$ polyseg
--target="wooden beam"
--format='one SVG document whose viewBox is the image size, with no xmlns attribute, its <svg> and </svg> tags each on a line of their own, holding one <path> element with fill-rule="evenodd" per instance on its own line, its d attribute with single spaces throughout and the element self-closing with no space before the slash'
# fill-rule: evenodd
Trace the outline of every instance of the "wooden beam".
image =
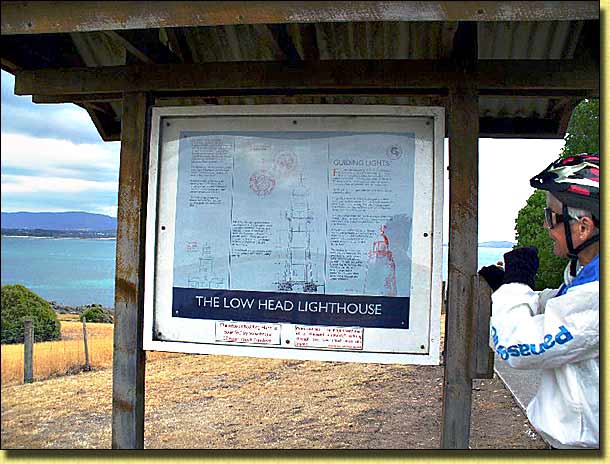
<svg viewBox="0 0 610 464">
<path fill-rule="evenodd" d="M 299 34 L 303 52 L 303 60 L 316 61 L 320 61 L 320 53 L 317 41 L 317 35 L 316 28 L 314 24 L 302 24 L 300 28 Z"/>
<path fill-rule="evenodd" d="M 32 95 L 32 103 L 45 104 L 72 103 L 78 104 L 83 103 L 117 102 L 122 101 L 122 94 L 118 93 L 105 93 L 101 94 L 78 94 L 56 95 L 48 96 L 50 95 L 38 95 L 36 94 Z"/>
<path fill-rule="evenodd" d="M 240 96 L 222 96 L 218 98 L 207 96 L 171 96 L 155 96 L 155 106 L 191 106 L 213 104 L 227 105 L 239 103 Z M 435 95 L 431 96 L 421 95 L 402 95 L 400 105 L 425 106 L 445 106 L 447 97 Z M 257 103 L 264 104 L 304 104 L 300 96 L 275 95 L 256 96 Z M 357 99 L 360 95 L 341 95 L 337 97 L 346 97 L 346 99 L 355 99 L 352 104 L 358 104 Z M 318 97 L 328 97 L 328 94 L 312 94 L 307 96 L 308 100 Z M 388 96 L 380 93 L 375 95 L 367 95 L 366 98 L 375 97 L 386 97 Z M 336 104 L 347 104 L 342 102 Z"/>
<path fill-rule="evenodd" d="M 473 88 L 457 88 L 450 92 L 449 101 L 449 212 L 448 303 L 446 318 L 444 386 L 443 391 L 443 423 L 440 447 L 454 449 L 468 449 L 469 443 L 472 396 L 471 366 L 474 336 L 472 332 L 476 295 L 473 285 L 477 270 L 478 204 L 478 137 L 479 133 L 478 98 Z"/>
<path fill-rule="evenodd" d="M 2 1 L 1 6 L 1 34 L 34 34 L 173 27 L 189 27 L 246 24 L 387 21 L 546 21 L 599 19 L 599 1 L 570 2 L 556 1 L 497 1 L 475 2 L 427 1 L 289 1 L 268 2 L 264 1 L 241 2 L 209 1 L 150 1 L 146 2 L 130 1 L 93 1 L 89 2 L 71 1 L 52 2 L 48 1 Z"/>
<path fill-rule="evenodd" d="M 480 60 L 473 71 L 459 72 L 451 61 L 415 60 L 339 60 L 333 61 L 283 63 L 275 62 L 235 62 L 161 65 L 141 65 L 89 68 L 22 70 L 15 73 L 15 94 L 20 95 L 39 95 L 90 94 L 131 92 L 230 91 L 247 89 L 260 92 L 278 89 L 288 91 L 312 90 L 355 89 L 375 89 L 379 88 L 412 89 L 446 89 L 455 83 L 466 79 L 482 93 L 493 96 L 495 90 L 517 94 L 521 91 L 544 96 L 547 91 L 557 92 L 583 90 L 599 95 L 599 65 L 594 63 L 527 60 Z"/>
<path fill-rule="evenodd" d="M 456 67 L 464 73 L 463 79 L 454 81 L 449 93 L 449 219 L 448 282 L 448 305 L 446 315 L 445 350 L 445 364 L 443 390 L 443 418 L 441 436 L 441 448 L 469 449 L 470 421 L 472 405 L 472 376 L 476 335 L 475 307 L 478 303 L 478 289 L 473 288 L 477 273 L 478 237 L 478 162 L 479 106 L 476 82 L 471 81 L 468 76 L 478 65 L 478 48 L 477 25 L 473 22 L 462 22 L 455 33 L 452 57 Z"/>
<path fill-rule="evenodd" d="M 186 63 L 193 63 L 193 57 L 187 42 L 182 31 L 178 28 L 164 28 L 165 33 L 168 39 L 169 47 L 172 52 L 177 55 L 181 62 Z"/>
<path fill-rule="evenodd" d="M 127 93 L 123 100 L 123 119 L 120 164 L 117 224 L 115 291 L 115 312 L 113 366 L 112 441 L 112 449 L 142 449 L 144 445 L 144 401 L 145 353 L 142 348 L 143 344 L 144 288 L 144 257 L 149 123 L 148 119 L 149 99 L 145 93 Z"/>
<path fill-rule="evenodd" d="M 480 133 L 487 137 L 501 138 L 510 136 L 512 138 L 521 137 L 521 134 L 529 134 L 526 138 L 562 138 L 561 134 L 565 132 L 565 128 L 562 133 L 558 119 L 532 118 L 506 117 L 507 118 L 493 117 L 482 117 L 480 120 Z"/>
<path fill-rule="evenodd" d="M 104 33 L 110 37 L 114 41 L 119 43 L 121 46 L 125 48 L 127 52 L 131 54 L 139 60 L 144 63 L 151 64 L 155 61 L 146 53 L 136 46 L 129 40 L 120 33 L 113 31 L 104 31 Z"/>
<path fill-rule="evenodd" d="M 290 35 L 286 24 L 270 24 L 268 27 L 273 38 L 278 47 L 284 55 L 287 61 L 299 61 L 301 58 Z"/>
<path fill-rule="evenodd" d="M 8 59 L 7 59 L 3 57 L 1 59 L 1 69 L 11 73 L 15 73 L 16 71 L 20 69 L 18 66 Z"/>
<path fill-rule="evenodd" d="M 76 103 L 76 105 L 86 110 L 91 110 L 97 113 L 100 113 L 104 115 L 114 117 L 115 113 L 109 105 L 105 107 L 103 104 L 101 104 L 90 102 L 84 102 L 82 103 Z"/>
<path fill-rule="evenodd" d="M 559 122 L 558 130 L 561 134 L 566 132 L 574 110 L 582 100 L 581 98 L 571 98 L 564 100 L 562 106 L 556 110 L 560 111 L 561 116 Z"/>
</svg>

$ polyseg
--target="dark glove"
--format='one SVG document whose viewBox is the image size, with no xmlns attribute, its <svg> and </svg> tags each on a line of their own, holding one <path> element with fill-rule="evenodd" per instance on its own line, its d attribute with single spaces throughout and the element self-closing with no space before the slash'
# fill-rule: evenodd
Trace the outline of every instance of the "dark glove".
<svg viewBox="0 0 610 464">
<path fill-rule="evenodd" d="M 538 269 L 539 263 L 537 251 L 536 247 L 523 247 L 512 250 L 504 255 L 505 267 L 505 272 L 503 280 L 503 284 L 512 283 L 523 283 L 534 289 L 535 277 Z"/>
<path fill-rule="evenodd" d="M 494 265 L 482 267 L 477 273 L 482 276 L 486 281 L 494 292 L 502 285 L 505 272 L 501 267 Z"/>
</svg>

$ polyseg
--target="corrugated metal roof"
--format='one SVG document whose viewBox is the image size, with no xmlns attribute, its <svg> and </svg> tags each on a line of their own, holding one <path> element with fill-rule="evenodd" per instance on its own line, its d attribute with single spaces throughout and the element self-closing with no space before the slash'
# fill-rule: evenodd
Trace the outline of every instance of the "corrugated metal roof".
<svg viewBox="0 0 610 464">
<path fill-rule="evenodd" d="M 437 22 L 366 22 L 362 23 L 315 23 L 315 41 L 321 60 L 378 59 L 447 59 L 451 54 L 457 23 Z M 549 21 L 544 22 L 498 22 L 478 23 L 479 45 L 478 59 L 572 59 L 584 21 Z M 178 29 L 184 35 L 195 62 L 238 61 L 278 61 L 286 58 L 267 25 L 235 25 Z M 119 43 L 102 32 L 72 33 L 76 47 L 87 66 L 105 66 L 124 63 L 125 50 Z M 303 39 L 305 24 L 287 25 L 289 35 L 301 58 L 304 56 Z"/>
</svg>

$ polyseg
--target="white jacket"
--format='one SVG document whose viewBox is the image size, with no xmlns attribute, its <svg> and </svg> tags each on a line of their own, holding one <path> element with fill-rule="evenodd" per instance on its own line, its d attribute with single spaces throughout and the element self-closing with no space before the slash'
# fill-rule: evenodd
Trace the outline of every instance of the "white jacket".
<svg viewBox="0 0 610 464">
<path fill-rule="evenodd" d="M 580 269 L 576 277 L 572 279 L 567 268 L 564 277 L 565 284 L 559 289 L 536 292 L 524 284 L 514 283 L 502 285 L 492 296 L 492 316 L 490 326 L 490 345 L 503 361 L 515 369 L 542 369 L 541 383 L 536 395 L 527 408 L 528 419 L 537 430 L 554 448 L 599 448 L 599 255 L 591 263 Z"/>
</svg>

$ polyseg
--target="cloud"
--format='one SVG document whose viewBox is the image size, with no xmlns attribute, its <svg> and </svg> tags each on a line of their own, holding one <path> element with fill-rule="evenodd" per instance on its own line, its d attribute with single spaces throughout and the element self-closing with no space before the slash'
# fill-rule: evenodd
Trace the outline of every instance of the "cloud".
<svg viewBox="0 0 610 464">
<path fill-rule="evenodd" d="M 120 142 L 115 142 L 92 144 L 77 144 L 67 140 L 60 140 L 49 138 L 37 138 L 21 134 L 3 134 L 0 142 L 2 154 L 1 165 L 4 173 L 30 175 L 75 177 L 87 180 L 111 180 L 118 181 Z"/>
<path fill-rule="evenodd" d="M 87 192 L 108 191 L 117 191 L 117 182 L 105 182 L 89 181 L 75 178 L 30 176 L 8 175 L 1 175 L 3 194 L 20 193 L 41 193 L 46 192 L 55 193 L 62 192 L 68 194 Z"/>
<path fill-rule="evenodd" d="M 4 71 L 2 77 L 2 104 L 1 171 L 1 198 L 3 211 L 87 211 L 116 216 L 119 165 L 120 161 L 120 142 L 102 142 L 86 112 L 69 105 L 34 106 L 28 99 L 8 102 Z M 22 117 L 32 123 L 32 130 L 22 131 L 11 121 Z M 81 136 L 88 131 L 94 133 L 95 137 Z M 45 124 L 38 125 L 43 119 Z"/>
<path fill-rule="evenodd" d="M 72 141 L 76 143 L 97 143 L 103 142 L 88 114 L 85 110 L 73 104 L 33 104 L 30 96 L 14 96 L 14 76 L 2 70 L 1 74 L 2 104 L 1 121 L 3 137 L 7 133 L 25 134 L 33 136 L 39 136 L 43 133 L 45 138 L 63 139 Z"/>
<path fill-rule="evenodd" d="M 564 144 L 562 139 L 543 140 L 539 139 L 499 139 L 481 138 L 479 142 L 479 185 L 478 208 L 479 221 L 478 242 L 500 240 L 515 241 L 515 220 L 519 211 L 534 191 L 529 183 L 529 179 L 544 169 L 548 164 L 557 159 Z M 447 243 L 449 239 L 449 186 L 447 168 L 449 156 L 447 139 L 445 142 L 445 177 L 443 242 Z M 532 227 L 539 226 L 533 223 Z"/>
</svg>

